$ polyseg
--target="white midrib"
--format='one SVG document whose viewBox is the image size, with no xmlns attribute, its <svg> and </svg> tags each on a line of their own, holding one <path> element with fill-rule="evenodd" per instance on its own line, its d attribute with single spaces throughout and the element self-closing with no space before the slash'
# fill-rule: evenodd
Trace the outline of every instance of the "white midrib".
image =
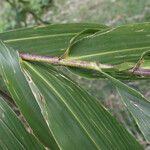
<svg viewBox="0 0 150 150">
<path fill-rule="evenodd" d="M 35 36 L 32 37 L 22 38 L 15 39 L 3 40 L 7 43 L 20 41 L 29 40 L 39 39 L 46 38 L 54 37 L 58 37 L 61 36 L 59 37 L 64 36 L 71 36 L 72 35 L 73 36 L 79 33 L 66 33 L 64 34 L 59 34 L 47 35 L 41 36 L 37 36 L 33 37 Z"/>
<path fill-rule="evenodd" d="M 150 46 L 146 46 L 148 47 L 136 48 L 124 49 L 120 50 L 119 48 L 119 50 L 111 51 L 104 52 L 92 54 L 87 55 L 85 54 L 86 55 L 75 56 L 71 56 L 71 53 L 69 57 L 66 58 L 68 59 L 75 60 L 87 58 L 98 56 L 107 55 L 108 54 L 119 53 L 131 51 L 136 51 L 140 50 L 141 51 L 145 51 L 146 49 L 150 49 Z M 101 51 L 103 51 L 102 49 Z"/>
</svg>

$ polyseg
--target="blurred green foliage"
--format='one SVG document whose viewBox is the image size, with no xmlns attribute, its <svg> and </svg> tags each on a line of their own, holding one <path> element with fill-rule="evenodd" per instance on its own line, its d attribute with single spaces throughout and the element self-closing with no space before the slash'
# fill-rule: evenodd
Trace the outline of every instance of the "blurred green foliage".
<svg viewBox="0 0 150 150">
<path fill-rule="evenodd" d="M 150 21 L 150 0 L 91 0 L 54 0 L 0 0 L 0 31 L 16 28 L 37 25 L 37 24 L 54 23 L 77 22 L 92 22 L 105 24 L 110 25 L 117 25 L 129 23 L 138 22 Z"/>
<path fill-rule="evenodd" d="M 53 4 L 53 1 L 51 0 L 2 0 L 0 3 L 1 4 L 0 8 L 0 19 L 1 17 L 0 24 L 0 29 L 1 31 L 11 29 L 22 27 L 24 27 L 37 24 L 45 23 L 47 23 L 43 21 L 42 16 L 48 9 L 50 9 Z"/>
<path fill-rule="evenodd" d="M 75 0 L 77 1 L 71 0 L 55 0 L 55 4 L 58 9 L 57 8 L 57 13 L 55 13 L 54 17 L 56 21 L 69 22 L 90 22 L 101 23 L 111 25 L 117 25 L 136 22 L 150 21 L 150 0 L 81 0 Z"/>
</svg>

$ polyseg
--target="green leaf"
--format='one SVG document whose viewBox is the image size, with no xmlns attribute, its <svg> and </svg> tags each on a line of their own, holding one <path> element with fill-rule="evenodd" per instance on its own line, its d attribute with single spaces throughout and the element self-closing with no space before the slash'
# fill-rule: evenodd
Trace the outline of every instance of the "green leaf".
<svg viewBox="0 0 150 150">
<path fill-rule="evenodd" d="M 6 90 L 6 87 L 4 82 L 1 76 L 0 77 L 0 90 L 3 90 L 1 89 Z"/>
<path fill-rule="evenodd" d="M 57 143 L 59 148 L 63 150 L 73 150 L 80 149 L 84 150 L 91 149 L 101 149 L 105 150 L 112 149 L 116 150 L 137 149 L 143 149 L 134 138 L 117 122 L 115 118 L 110 115 L 106 110 L 106 109 L 101 106 L 98 101 L 68 78 L 51 67 L 48 68 L 42 65 L 38 64 L 32 64 L 25 62 L 23 63 L 25 67 L 26 71 L 24 72 L 26 76 L 26 81 L 20 67 L 18 58 L 17 53 L 3 44 L 1 42 L 0 53 L 0 68 L 3 73 L 3 78 L 9 90 L 24 116 L 29 119 L 35 118 L 35 113 L 40 115 L 39 111 L 34 111 L 30 112 L 30 108 L 35 110 L 35 106 L 38 109 L 37 102 L 39 106 L 50 131 L 53 137 L 49 137 L 55 139 Z M 41 128 L 43 131 L 42 135 L 48 134 L 42 129 L 46 128 L 44 122 L 42 127 L 40 122 L 43 122 L 42 119 L 38 122 L 34 119 L 34 123 L 40 131 Z M 29 106 L 27 111 L 22 108 L 23 106 L 27 107 L 28 101 L 31 105 L 35 101 L 36 98 L 37 103 Z M 28 120 L 27 120 L 33 130 L 34 129 L 32 123 Z M 27 80 L 30 87 L 26 84 Z M 56 149 L 54 146 L 50 149 Z M 32 89 L 32 93 L 30 92 L 30 88 Z M 42 137 L 38 139 L 43 140 Z"/>
<path fill-rule="evenodd" d="M 134 149 L 137 145 L 137 149 L 141 149 L 140 148 L 133 139 L 123 127 L 119 125 L 115 119 L 99 104 L 99 102 L 69 79 L 65 76 L 49 66 L 45 66 L 38 64 L 33 64 L 25 62 L 24 64 L 27 72 L 28 76 L 31 76 L 33 84 L 30 79 L 29 84 L 33 91 L 33 93 L 37 93 L 35 97 L 38 97 L 41 104 L 43 115 L 47 114 L 45 117 L 48 123 L 49 127 L 52 132 L 61 148 L 65 150 L 68 149 L 83 149 L 81 150 L 88 149 L 122 149 L 120 150 L 127 149 Z"/>
<path fill-rule="evenodd" d="M 118 27 L 107 27 L 103 25 L 93 24 L 58 24 L 46 26 L 42 26 L 29 28 L 10 31 L 0 34 L 0 39 L 4 40 L 4 42 L 8 44 L 20 52 L 35 54 L 47 55 L 52 56 L 58 56 L 62 58 L 73 60 L 81 60 L 92 61 L 111 65 L 115 64 L 114 69 L 108 70 L 102 70 L 112 75 L 113 77 L 123 79 L 148 79 L 149 77 L 147 76 L 133 75 L 126 72 L 127 69 L 133 68 L 143 54 L 147 54 L 144 58 L 144 64 L 141 64 L 142 68 L 146 68 L 150 69 L 150 65 L 149 56 L 148 52 L 150 48 L 149 39 L 150 41 L 150 23 L 143 23 L 141 24 L 126 25 Z M 87 77 L 93 78 L 104 77 L 95 71 L 86 71 L 86 74 L 79 69 L 70 68 L 71 71 L 77 74 L 81 74 Z"/>
<path fill-rule="evenodd" d="M 95 79 L 100 78 L 105 78 L 105 77 L 101 72 L 101 75 L 99 71 L 93 69 L 93 70 L 79 68 L 71 67 L 67 67 L 67 69 L 73 73 L 73 74 L 78 75 L 85 78 Z M 149 79 L 149 77 L 143 76 L 135 76 L 131 74 L 126 73 L 128 72 L 124 72 L 118 71 L 118 70 L 114 68 L 115 69 L 103 69 L 104 72 L 108 73 L 112 76 L 119 79 L 124 80 L 136 80 L 145 79 Z"/>
<path fill-rule="evenodd" d="M 116 86 L 119 93 L 121 97 L 123 102 L 129 111 L 132 115 L 136 122 L 140 130 L 143 134 L 146 140 L 149 141 L 150 141 L 150 101 L 143 96 L 143 95 L 132 88 L 126 85 L 120 81 L 107 74 L 103 72 L 100 72 L 106 77 Z"/>
<path fill-rule="evenodd" d="M 27 131 L 21 122 L 17 117 L 16 115 L 1 97 L 0 98 L 0 140 L 1 150 L 10 149 L 16 149 L 14 150 L 21 149 L 34 150 L 38 149 L 40 150 L 44 150 L 44 148 L 40 143 L 34 136 L 32 133 L 27 132 Z"/>
<path fill-rule="evenodd" d="M 109 29 L 104 32 L 97 33 L 94 35 L 83 39 L 73 45 L 70 49 L 70 51 L 68 59 L 94 61 L 107 64 L 118 64 L 126 62 L 132 62 L 136 63 L 142 54 L 150 49 L 150 23 L 145 23 L 141 24 L 127 25 L 124 26 L 116 27 Z"/>
<path fill-rule="evenodd" d="M 0 72 L 10 93 L 21 112 L 24 116 L 26 120 L 32 129 L 34 134 L 39 138 L 41 142 L 45 144 L 47 147 L 57 149 L 57 145 L 52 137 L 52 136 L 44 119 L 41 113 L 41 111 L 37 103 L 35 98 L 32 93 L 21 68 L 19 63 L 19 59 L 17 54 L 12 48 L 8 47 L 1 42 L 0 43 Z"/>
<path fill-rule="evenodd" d="M 70 41 L 71 39 L 82 31 L 88 29 L 102 30 L 108 28 L 104 25 L 94 24 L 55 24 L 56 25 L 52 25 L 35 27 L 28 28 L 16 30 L 5 32 L 0 34 L 0 39 L 11 46 L 15 49 L 21 52 L 36 54 L 40 54 L 54 56 L 59 56 L 63 55 L 70 43 Z M 85 33 L 84 36 L 87 36 L 93 34 L 91 33 Z"/>
<path fill-rule="evenodd" d="M 149 76 L 135 75 L 131 74 L 133 73 L 128 73 L 127 70 L 131 70 L 130 69 L 135 67 L 135 66 L 139 60 L 144 54 L 143 60 L 144 58 L 144 63 L 139 64 L 140 67 L 144 69 L 150 69 L 150 57 L 149 53 L 150 45 L 149 40 L 150 42 L 150 23 L 144 23 L 142 24 L 126 25 L 118 27 L 110 28 L 108 28 L 105 30 L 97 32 L 94 35 L 83 38 L 70 46 L 68 52 L 69 50 L 68 56 L 66 59 L 75 61 L 82 60 L 86 61 L 99 63 L 103 64 L 107 64 L 114 65 L 112 69 L 103 69 L 103 71 L 107 73 L 116 78 L 128 80 L 143 79 L 149 79 Z M 84 69 L 84 70 L 79 68 L 69 67 L 68 69 L 72 72 L 76 74 L 84 77 L 93 78 L 104 78 L 104 76 L 98 72 L 93 70 Z"/>
</svg>

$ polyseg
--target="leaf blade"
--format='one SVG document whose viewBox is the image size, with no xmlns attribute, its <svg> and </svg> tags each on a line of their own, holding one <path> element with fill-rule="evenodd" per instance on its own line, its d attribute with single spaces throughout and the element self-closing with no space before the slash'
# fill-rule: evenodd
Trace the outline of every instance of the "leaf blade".
<svg viewBox="0 0 150 150">
<path fill-rule="evenodd" d="M 132 88 L 126 85 L 120 81 L 114 78 L 106 73 L 105 73 L 101 71 L 101 73 L 105 75 L 116 87 L 120 95 L 123 102 L 129 111 L 132 115 L 137 125 L 147 141 L 150 141 L 150 101 L 143 96 L 143 95 Z"/>
<path fill-rule="evenodd" d="M 0 69 L 3 79 L 4 80 L 8 90 L 13 98 L 13 99 L 17 105 L 27 121 L 31 127 L 34 133 L 46 146 L 50 148 L 52 147 L 56 149 L 58 149 L 57 145 L 52 137 L 52 136 L 42 115 L 39 107 L 31 90 L 21 69 L 21 68 L 18 55 L 12 48 L 8 47 L 2 42 L 0 42 Z"/>
<path fill-rule="evenodd" d="M 91 61 L 93 60 L 101 63 L 112 64 L 118 64 L 126 62 L 134 62 L 138 60 L 142 54 L 144 52 L 148 51 L 150 48 L 149 39 L 150 41 L 150 36 L 148 36 L 150 33 L 150 23 L 143 23 L 143 24 L 123 25 L 125 26 L 116 27 L 109 29 L 104 32 L 97 33 L 95 36 L 92 36 L 88 38 L 86 38 L 77 43 L 71 48 L 70 53 L 70 57 L 67 59 L 80 60 L 84 60 Z"/>
<path fill-rule="evenodd" d="M 100 104 L 86 92 L 79 87 L 75 85 L 72 81 L 66 78 L 65 76 L 50 68 L 47 72 L 47 67 L 43 69 L 37 65 L 33 65 L 25 62 L 26 69 L 31 77 L 36 86 L 37 86 L 41 96 L 42 96 L 45 101 L 45 109 L 47 109 L 48 116 L 46 117 L 50 126 L 54 136 L 57 141 L 62 149 L 88 149 L 86 148 L 95 149 L 126 149 L 130 148 L 134 145 L 132 139 L 123 128 L 116 124 L 116 120 L 112 118 L 104 108 L 100 106 Z M 64 142 L 62 145 L 61 137 L 68 133 L 69 128 L 69 123 L 74 121 L 69 119 L 60 127 L 64 130 L 60 130 L 58 126 L 68 118 L 64 117 L 69 114 L 76 120 L 73 124 L 74 126 L 76 125 L 81 127 L 76 131 L 72 130 L 73 134 L 69 132 L 68 136 L 75 137 L 69 142 Z M 83 135 L 88 136 L 90 141 L 93 141 L 95 147 L 91 147 L 91 144 L 87 143 L 81 143 Z M 63 109 L 63 114 L 55 112 Z M 57 129 L 56 129 L 54 121 L 58 122 Z M 77 134 L 80 128 L 80 136 L 75 135 Z M 55 100 L 49 98 L 55 97 Z M 52 114 L 55 116 L 54 118 L 50 115 Z M 77 143 L 72 142 L 77 140 Z M 65 115 L 66 110 L 68 114 Z M 123 132 L 121 134 L 118 130 Z M 130 139 L 129 141 L 124 139 Z M 84 147 L 78 147 L 82 145 Z M 49 114 L 51 117 L 48 118 Z M 106 125 L 106 121 L 107 123 L 109 125 Z M 68 125 L 66 129 L 66 124 Z M 60 119 L 64 118 L 64 120 Z M 55 133 L 59 133 L 58 135 Z M 83 140 L 87 140 L 86 138 Z M 64 144 L 67 143 L 67 145 Z M 68 144 L 71 143 L 71 145 Z M 115 123 L 115 128 L 114 126 Z"/>
<path fill-rule="evenodd" d="M 34 27 L 16 30 L 10 31 L 5 32 L 0 34 L 0 39 L 2 40 L 9 45 L 20 52 L 37 54 L 55 56 L 59 56 L 63 55 L 69 44 L 71 39 L 79 33 L 84 30 L 89 29 L 97 29 L 102 30 L 108 27 L 104 26 L 106 25 L 90 24 L 84 24 L 80 23 L 82 24 L 60 24 L 44 26 Z M 84 35 L 88 35 L 90 34 L 86 34 Z"/>
<path fill-rule="evenodd" d="M 4 100 L 0 96 L 0 128 L 1 130 L 0 135 L 0 141 L 4 144 L 3 147 L 5 147 L 5 146 L 9 149 L 29 149 L 27 150 L 33 149 L 37 149 L 44 150 L 44 148 L 31 133 L 28 133 L 24 127 L 21 122 L 17 117 L 15 113 L 9 107 Z"/>
</svg>

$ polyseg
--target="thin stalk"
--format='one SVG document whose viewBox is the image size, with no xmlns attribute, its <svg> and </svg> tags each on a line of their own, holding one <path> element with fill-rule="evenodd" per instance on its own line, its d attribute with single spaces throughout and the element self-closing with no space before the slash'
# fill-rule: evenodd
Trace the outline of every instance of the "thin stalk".
<svg viewBox="0 0 150 150">
<path fill-rule="evenodd" d="M 97 67 L 101 68 L 102 69 L 109 69 L 113 68 L 113 65 L 102 64 L 93 62 L 82 61 L 78 60 L 60 59 L 59 57 L 41 56 L 41 55 L 26 54 L 20 53 L 19 56 L 24 60 L 35 61 L 40 62 L 44 62 L 57 65 L 61 65 L 65 66 L 74 67 L 88 69 L 95 70 L 99 69 Z"/>
<path fill-rule="evenodd" d="M 56 65 L 60 65 L 64 66 L 80 68 L 94 70 L 100 71 L 98 70 L 101 69 L 103 70 L 106 69 L 110 70 L 108 69 L 116 69 L 116 66 L 114 65 L 108 64 L 104 64 L 93 62 L 84 61 L 78 60 L 62 59 L 61 59 L 58 57 L 45 56 L 32 54 L 28 54 L 20 53 L 19 55 L 23 60 L 34 61 L 40 62 L 44 62 Z M 150 69 L 143 69 L 139 67 L 139 68 L 134 69 L 134 68 L 135 67 L 131 68 L 125 71 L 125 72 L 133 75 L 146 76 L 150 76 Z"/>
<path fill-rule="evenodd" d="M 145 69 L 139 68 L 135 70 L 132 69 L 128 70 L 128 73 L 136 75 L 145 76 L 150 76 L 150 69 Z"/>
</svg>

